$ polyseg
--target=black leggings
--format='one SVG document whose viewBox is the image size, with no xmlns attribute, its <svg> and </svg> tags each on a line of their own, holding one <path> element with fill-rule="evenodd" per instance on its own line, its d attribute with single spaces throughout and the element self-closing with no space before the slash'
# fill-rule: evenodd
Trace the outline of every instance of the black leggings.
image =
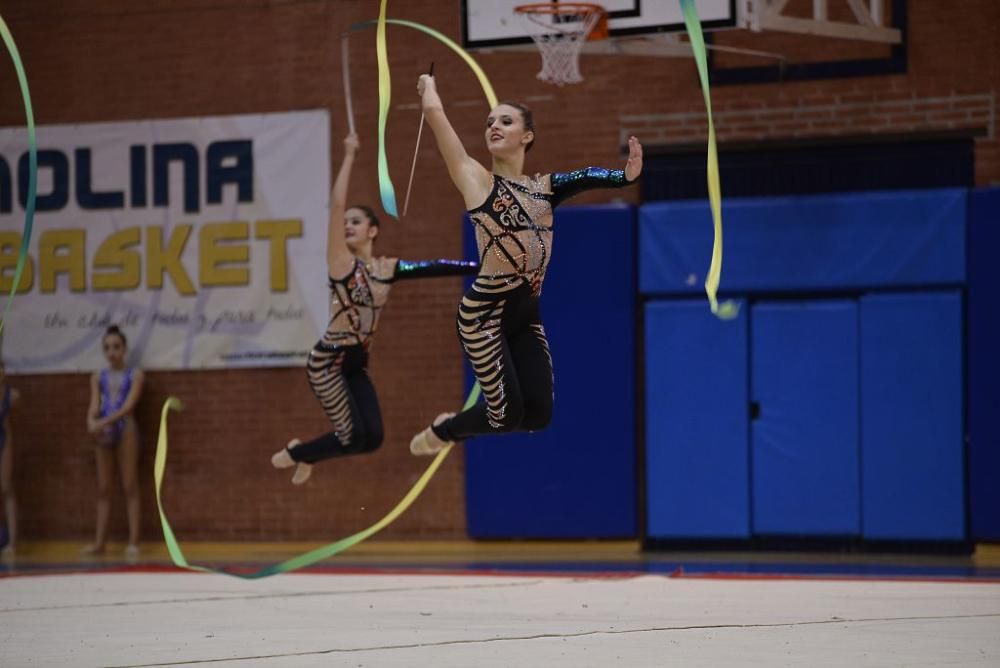
<svg viewBox="0 0 1000 668">
<path fill-rule="evenodd" d="M 545 428 L 551 421 L 553 405 L 553 380 L 551 356 L 540 317 L 539 299 L 531 294 L 530 286 L 526 283 L 511 290 L 489 293 L 477 289 L 478 281 L 466 294 L 459 307 L 458 332 L 465 353 L 482 388 L 484 401 L 433 428 L 435 433 L 444 440 L 458 441 L 481 435 L 519 431 L 535 431 Z"/>
<path fill-rule="evenodd" d="M 332 432 L 296 446 L 289 451 L 292 459 L 297 462 L 312 463 L 332 458 L 369 453 L 379 449 L 383 440 L 383 424 L 377 396 L 367 372 L 368 354 L 361 345 L 337 346 L 321 341 L 311 351 L 307 365 L 310 386 L 323 407 L 334 428 Z"/>
</svg>

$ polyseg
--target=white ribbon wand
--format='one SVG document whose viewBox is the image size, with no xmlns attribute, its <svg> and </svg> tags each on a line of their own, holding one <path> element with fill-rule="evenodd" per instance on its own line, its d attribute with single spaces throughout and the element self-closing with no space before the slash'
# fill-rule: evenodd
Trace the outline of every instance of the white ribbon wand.
<svg viewBox="0 0 1000 668">
<path fill-rule="evenodd" d="M 415 149 L 410 171 L 408 184 L 401 219 L 405 218 L 408 208 L 413 181 L 415 173 L 415 168 L 422 135 L 422 130 L 424 126 L 425 116 L 422 110 L 421 114 Z M 434 62 L 432 61 L 428 72 L 428 76 L 433 76 L 434 70 Z"/>
</svg>

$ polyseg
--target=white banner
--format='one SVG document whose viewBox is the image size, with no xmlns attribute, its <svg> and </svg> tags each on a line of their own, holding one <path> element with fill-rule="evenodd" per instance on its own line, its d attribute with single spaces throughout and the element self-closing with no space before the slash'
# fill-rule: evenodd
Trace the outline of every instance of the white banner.
<svg viewBox="0 0 1000 668">
<path fill-rule="evenodd" d="M 153 369 L 173 369 L 300 365 L 325 326 L 328 307 L 325 252 L 330 180 L 328 112 L 306 112 L 40 127 L 37 133 L 39 155 L 37 208 L 28 261 L 3 334 L 3 357 L 11 373 L 88 371 L 103 365 L 100 340 L 107 325 L 118 324 L 128 337 L 131 364 Z M 27 135 L 23 128 L 0 129 L 0 289 L 9 294 L 21 241 L 28 176 Z"/>
</svg>

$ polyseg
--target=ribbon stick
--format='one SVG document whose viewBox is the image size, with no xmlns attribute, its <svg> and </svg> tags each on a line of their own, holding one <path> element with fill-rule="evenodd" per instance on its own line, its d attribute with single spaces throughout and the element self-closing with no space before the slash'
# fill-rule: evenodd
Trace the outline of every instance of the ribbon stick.
<svg viewBox="0 0 1000 668">
<path fill-rule="evenodd" d="M 253 580 L 288 572 L 306 567 L 345 551 L 377 533 L 396 520 L 412 505 L 425 489 L 454 446 L 450 445 L 440 451 L 417 481 L 392 510 L 374 524 L 360 532 L 279 563 L 248 573 L 241 573 L 191 564 L 187 560 L 164 511 L 161 494 L 163 480 L 165 473 L 168 450 L 167 421 L 170 410 L 182 410 L 182 403 L 175 397 L 170 397 L 163 405 L 154 463 L 154 479 L 156 500 L 167 550 L 175 566 L 188 570 L 222 574 L 248 580 Z M 480 394 L 480 387 L 476 382 L 466 400 L 463 411 L 476 403 Z"/>
<path fill-rule="evenodd" d="M 342 79 L 344 91 L 346 111 L 348 122 L 349 133 L 355 134 L 355 125 L 350 81 L 349 58 L 349 35 L 346 33 L 342 35 L 341 43 L 342 57 Z"/>
<path fill-rule="evenodd" d="M 415 174 L 415 168 L 421 140 L 423 127 L 425 122 L 425 115 L 422 110 L 418 128 L 418 132 L 415 144 L 414 155 L 412 160 L 406 193 L 404 200 L 403 216 L 405 219 L 412 190 L 412 185 Z M 429 70 L 428 76 L 433 76 L 434 64 L 432 60 Z"/>
<path fill-rule="evenodd" d="M 35 208 L 37 184 L 37 145 L 32 105 L 25 70 L 13 37 L 5 21 L 0 15 L 0 35 L 13 62 L 15 68 L 25 112 L 28 137 L 29 169 L 27 196 L 25 204 L 25 220 L 19 253 L 9 295 L 0 318 L 0 334 L 1 336 L 15 295 L 19 286 L 28 251 L 32 231 Z"/>
<path fill-rule="evenodd" d="M 707 179 L 710 205 L 714 226 L 714 239 L 711 263 L 705 282 L 705 289 L 712 313 L 721 319 L 734 319 L 738 314 L 738 306 L 730 300 L 720 305 L 717 300 L 717 293 L 721 278 L 722 258 L 722 236 L 721 189 L 719 173 L 717 143 L 713 120 L 707 65 L 707 55 L 699 17 L 693 0 L 679 0 L 683 14 L 698 72 L 707 113 L 708 134 L 707 167 Z"/>
</svg>

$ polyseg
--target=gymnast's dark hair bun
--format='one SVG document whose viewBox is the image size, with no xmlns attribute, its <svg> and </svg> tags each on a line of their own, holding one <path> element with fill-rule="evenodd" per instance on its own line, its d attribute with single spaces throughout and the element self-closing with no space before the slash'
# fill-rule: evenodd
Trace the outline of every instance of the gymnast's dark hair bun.
<svg viewBox="0 0 1000 668">
<path fill-rule="evenodd" d="M 114 335 L 119 337 L 123 345 L 127 345 L 127 340 L 125 335 L 117 325 L 110 325 L 106 330 L 104 335 L 105 339 L 108 336 Z"/>
</svg>

